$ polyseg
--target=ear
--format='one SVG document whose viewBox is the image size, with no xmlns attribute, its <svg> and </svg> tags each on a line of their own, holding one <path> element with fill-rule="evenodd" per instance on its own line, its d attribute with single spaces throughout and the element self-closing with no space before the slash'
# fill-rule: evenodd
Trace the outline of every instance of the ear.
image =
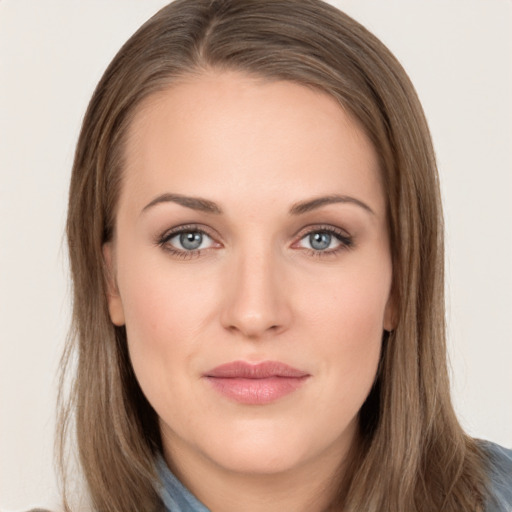
<svg viewBox="0 0 512 512">
<path fill-rule="evenodd" d="M 397 323 L 397 319 L 396 302 L 395 297 L 393 291 L 390 292 L 385 308 L 383 323 L 384 330 L 390 332 L 396 329 Z"/>
<path fill-rule="evenodd" d="M 125 320 L 123 306 L 115 278 L 114 253 L 112 242 L 107 242 L 102 246 L 105 272 L 106 293 L 110 318 L 113 324 L 117 326 L 121 326 L 125 324 Z"/>
</svg>

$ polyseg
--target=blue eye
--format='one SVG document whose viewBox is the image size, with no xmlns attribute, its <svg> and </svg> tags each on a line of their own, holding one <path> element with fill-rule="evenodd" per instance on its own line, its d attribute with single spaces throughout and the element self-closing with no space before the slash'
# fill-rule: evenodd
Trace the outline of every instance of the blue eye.
<svg viewBox="0 0 512 512">
<path fill-rule="evenodd" d="M 177 232 L 173 232 L 165 236 L 160 242 L 160 244 L 170 251 L 177 253 L 191 253 L 212 247 L 213 243 L 212 238 L 202 231 L 197 229 L 184 229 Z"/>
<path fill-rule="evenodd" d="M 203 241 L 203 234 L 199 232 L 186 232 L 181 234 L 173 238 L 179 238 L 179 241 L 183 248 L 190 250 L 194 250 L 198 249 L 201 245 Z"/>
<path fill-rule="evenodd" d="M 311 231 L 301 238 L 299 242 L 299 247 L 309 250 L 316 254 L 333 254 L 342 249 L 352 247 L 353 243 L 351 237 L 333 228 L 324 228 Z"/>
<path fill-rule="evenodd" d="M 312 233 L 312 234 L 308 235 L 308 240 L 312 248 L 316 250 L 323 250 L 328 249 L 331 243 L 333 237 L 330 233 L 322 232 Z"/>
</svg>

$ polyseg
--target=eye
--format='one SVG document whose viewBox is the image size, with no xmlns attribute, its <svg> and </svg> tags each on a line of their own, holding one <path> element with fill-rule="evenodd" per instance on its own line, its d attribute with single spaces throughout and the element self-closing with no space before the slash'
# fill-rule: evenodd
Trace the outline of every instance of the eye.
<svg viewBox="0 0 512 512">
<path fill-rule="evenodd" d="M 212 241 L 210 237 L 204 233 L 200 231 L 184 231 L 169 238 L 167 242 L 168 243 L 179 249 L 183 249 L 189 251 L 203 249 L 207 247 L 208 243 Z"/>
<path fill-rule="evenodd" d="M 341 250 L 352 247 L 353 241 L 351 237 L 342 231 L 331 227 L 326 227 L 312 230 L 307 233 L 301 238 L 297 244 L 297 247 L 305 249 L 316 255 L 323 255 L 334 254 Z"/>
<path fill-rule="evenodd" d="M 316 250 L 321 251 L 338 246 L 340 243 L 331 233 L 325 232 L 314 232 L 301 239 L 307 241 L 307 244 L 309 244 L 309 248 Z M 330 246 L 334 243 L 334 247 Z"/>
<path fill-rule="evenodd" d="M 185 258 L 189 258 L 193 256 L 199 256 L 204 251 L 219 245 L 216 241 L 203 230 L 193 226 L 182 226 L 173 229 L 167 232 L 158 239 L 157 243 L 165 250 L 175 256 Z"/>
</svg>

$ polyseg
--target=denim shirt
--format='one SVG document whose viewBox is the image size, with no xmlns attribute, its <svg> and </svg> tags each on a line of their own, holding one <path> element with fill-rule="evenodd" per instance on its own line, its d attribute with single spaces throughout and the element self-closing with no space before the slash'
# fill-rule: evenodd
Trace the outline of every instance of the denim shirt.
<svg viewBox="0 0 512 512">
<path fill-rule="evenodd" d="M 486 507 L 486 512 L 512 512 L 512 451 L 490 442 L 483 441 L 482 446 L 489 456 L 490 465 L 491 495 Z M 167 512 L 210 512 L 207 508 L 195 498 L 171 472 L 161 456 L 157 461 L 157 467 L 162 486 L 160 493 Z"/>
<path fill-rule="evenodd" d="M 485 441 L 481 445 L 489 456 L 490 467 L 491 495 L 486 508 L 486 512 L 512 512 L 512 450 L 506 449 L 496 444 Z"/>
<path fill-rule="evenodd" d="M 157 469 L 162 486 L 161 485 L 160 493 L 166 512 L 209 512 L 209 510 L 192 495 L 175 476 L 169 469 L 164 460 L 160 455 L 157 460 Z"/>
</svg>

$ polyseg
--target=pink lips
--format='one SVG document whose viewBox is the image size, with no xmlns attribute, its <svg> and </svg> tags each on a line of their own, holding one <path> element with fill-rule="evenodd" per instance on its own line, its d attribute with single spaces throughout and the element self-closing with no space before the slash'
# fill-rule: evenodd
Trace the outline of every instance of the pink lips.
<svg viewBox="0 0 512 512">
<path fill-rule="evenodd" d="M 217 391 L 228 398 L 240 403 L 254 405 L 263 405 L 277 400 L 282 397 L 291 393 L 299 388 L 310 375 L 304 372 L 280 362 L 268 361 L 257 364 L 252 364 L 242 361 L 235 361 L 217 367 L 207 372 L 204 376 Z"/>
</svg>

